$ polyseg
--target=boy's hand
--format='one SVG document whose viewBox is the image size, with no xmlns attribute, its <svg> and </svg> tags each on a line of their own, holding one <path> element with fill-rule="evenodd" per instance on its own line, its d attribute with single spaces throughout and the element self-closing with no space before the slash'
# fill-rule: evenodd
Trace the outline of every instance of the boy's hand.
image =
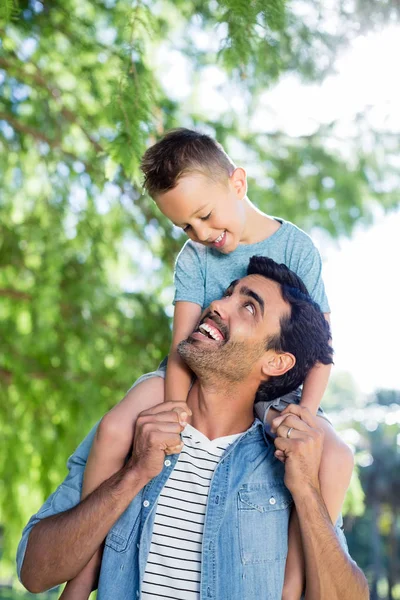
<svg viewBox="0 0 400 600">
<path fill-rule="evenodd" d="M 187 423 L 188 415 L 193 414 L 185 402 L 163 402 L 139 414 L 135 426 L 132 456 L 128 464 L 139 470 L 142 477 L 149 481 L 158 475 L 162 470 L 166 454 L 172 454 L 180 452 L 183 446 L 180 435 Z"/>
</svg>

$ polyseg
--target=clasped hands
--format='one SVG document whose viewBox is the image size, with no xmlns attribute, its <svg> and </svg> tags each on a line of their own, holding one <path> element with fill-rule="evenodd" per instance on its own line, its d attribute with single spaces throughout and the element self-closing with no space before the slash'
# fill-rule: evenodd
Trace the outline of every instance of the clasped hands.
<svg viewBox="0 0 400 600">
<path fill-rule="evenodd" d="M 271 430 L 277 436 L 274 441 L 276 449 L 275 454 L 276 458 L 285 464 L 285 485 L 293 494 L 299 492 L 308 485 L 319 491 L 319 481 L 318 477 L 322 454 L 324 437 L 323 429 L 318 426 L 318 418 L 312 415 L 308 408 L 295 404 L 291 404 L 277 417 L 272 421 Z"/>
</svg>

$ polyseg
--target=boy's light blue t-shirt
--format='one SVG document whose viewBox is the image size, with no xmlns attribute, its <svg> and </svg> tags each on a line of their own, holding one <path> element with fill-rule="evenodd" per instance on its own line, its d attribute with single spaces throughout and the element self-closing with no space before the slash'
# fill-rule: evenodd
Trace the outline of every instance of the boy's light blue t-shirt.
<svg viewBox="0 0 400 600">
<path fill-rule="evenodd" d="M 175 296 L 174 301 L 185 301 L 197 303 L 204 309 L 215 299 L 220 298 L 233 280 L 246 276 L 249 260 L 254 255 L 266 256 L 279 263 L 283 263 L 302 279 L 314 301 L 318 303 L 323 313 L 329 313 L 330 309 L 321 275 L 322 265 L 320 254 L 309 236 L 300 229 L 291 223 L 277 218 L 281 224 L 279 229 L 269 237 L 255 244 L 239 245 L 232 253 L 224 254 L 213 248 L 208 247 L 190 240 L 186 242 L 178 256 L 175 267 L 174 279 L 175 285 Z"/>
</svg>

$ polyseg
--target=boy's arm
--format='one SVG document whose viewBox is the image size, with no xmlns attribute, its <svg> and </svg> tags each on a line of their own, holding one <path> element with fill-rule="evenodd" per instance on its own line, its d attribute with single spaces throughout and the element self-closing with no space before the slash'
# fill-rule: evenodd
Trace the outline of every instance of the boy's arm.
<svg viewBox="0 0 400 600">
<path fill-rule="evenodd" d="M 308 372 L 303 385 L 303 390 L 301 400 L 301 405 L 306 407 L 314 414 L 316 414 L 321 402 L 329 380 L 332 365 L 326 365 L 318 363 Z M 330 317 L 329 313 L 323 313 L 326 319 L 330 324 Z"/>
<path fill-rule="evenodd" d="M 172 343 L 167 366 L 165 388 L 165 401 L 177 400 L 186 401 L 193 375 L 192 372 L 182 360 L 177 351 L 177 347 L 180 342 L 188 337 L 194 330 L 200 318 L 202 310 L 200 306 L 193 302 L 177 301 L 175 306 Z"/>
</svg>

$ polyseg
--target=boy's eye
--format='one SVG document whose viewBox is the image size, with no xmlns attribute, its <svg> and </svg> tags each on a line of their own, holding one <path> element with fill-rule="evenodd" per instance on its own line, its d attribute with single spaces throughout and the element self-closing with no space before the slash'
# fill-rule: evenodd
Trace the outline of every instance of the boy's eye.
<svg viewBox="0 0 400 600">
<path fill-rule="evenodd" d="M 186 232 L 190 230 L 191 226 L 192 225 L 187 224 L 189 225 L 186 225 L 186 226 L 182 228 L 184 232 Z"/>
<path fill-rule="evenodd" d="M 255 308 L 252 302 L 246 302 L 245 306 L 244 304 L 245 309 L 249 311 L 250 313 L 250 314 L 254 315 L 255 313 Z"/>
<path fill-rule="evenodd" d="M 211 213 L 209 213 L 205 216 L 201 217 L 201 220 L 204 221 L 208 220 L 210 217 L 212 213 L 212 211 L 209 212 Z"/>
</svg>

